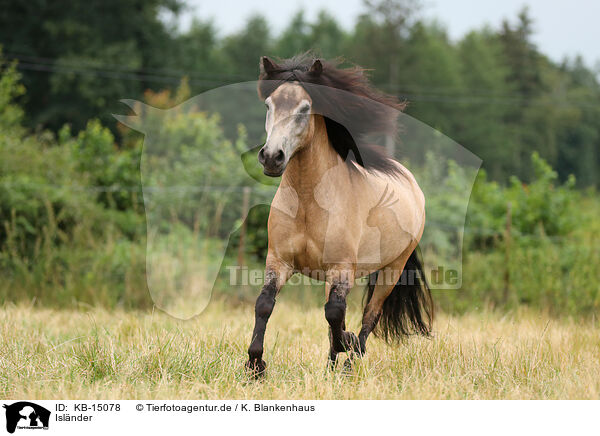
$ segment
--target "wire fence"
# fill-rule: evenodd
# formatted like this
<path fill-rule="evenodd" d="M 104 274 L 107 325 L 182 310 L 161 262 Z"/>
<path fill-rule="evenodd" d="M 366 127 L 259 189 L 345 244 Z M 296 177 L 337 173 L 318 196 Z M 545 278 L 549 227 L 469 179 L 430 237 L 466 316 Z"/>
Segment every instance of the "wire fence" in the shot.
<path fill-rule="evenodd" d="M 146 82 L 151 82 L 178 85 L 183 77 L 188 77 L 188 84 L 206 87 L 216 87 L 231 83 L 249 81 L 249 77 L 229 73 L 225 74 L 213 75 L 201 71 L 126 67 L 108 64 L 102 64 L 91 61 L 74 61 L 30 56 L 8 52 L 4 56 L 18 60 L 17 68 L 21 70 L 63 74 L 89 75 L 101 78 Z M 414 101 L 459 104 L 520 105 L 524 103 L 542 106 L 555 106 L 555 101 L 533 100 L 527 96 L 517 93 L 503 94 L 491 93 L 485 90 L 469 89 L 469 94 L 460 89 L 444 87 L 436 87 L 426 90 L 405 85 L 391 84 L 384 84 L 385 88 L 403 98 Z M 561 98 L 561 104 L 584 108 L 594 108 L 600 106 L 598 100 L 578 100 Z"/>
<path fill-rule="evenodd" d="M 64 185 L 55 185 L 29 182 L 23 183 L 0 182 L 0 186 L 7 188 L 17 188 L 25 186 L 29 188 L 64 190 L 71 190 L 76 192 L 95 193 L 115 193 L 119 192 L 134 193 L 170 193 L 189 194 L 210 192 L 223 194 L 228 193 L 234 193 L 259 197 L 264 204 L 270 204 L 273 196 L 275 187 L 270 188 L 264 187 L 232 186 L 149 186 L 145 185 L 133 186 L 114 185 L 108 186 Z M 447 222 L 428 218 L 426 225 L 454 233 L 476 236 L 507 238 L 507 229 L 477 227 L 466 225 L 451 224 Z M 536 240 L 548 240 L 558 242 L 573 239 L 568 236 L 539 234 L 533 233 L 522 233 L 513 227 L 508 230 L 511 238 L 518 238 Z M 241 214 L 243 218 L 247 215 L 247 210 Z M 144 202 L 139 198 L 140 203 Z M 506 221 L 508 226 L 510 221 Z"/>

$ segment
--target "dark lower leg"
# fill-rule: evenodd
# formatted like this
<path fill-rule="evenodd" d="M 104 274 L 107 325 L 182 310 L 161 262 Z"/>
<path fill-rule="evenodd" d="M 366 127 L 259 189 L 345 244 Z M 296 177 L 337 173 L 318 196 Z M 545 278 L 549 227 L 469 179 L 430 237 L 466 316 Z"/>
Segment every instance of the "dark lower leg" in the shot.
<path fill-rule="evenodd" d="M 333 344 L 333 340 L 331 328 L 329 328 L 329 332 L 330 348 L 328 358 L 328 368 L 332 370 L 336 368 L 335 367 L 337 359 L 338 352 L 334 350 Z"/>
<path fill-rule="evenodd" d="M 381 315 L 381 310 L 374 310 L 367 305 L 363 314 L 362 327 L 359 333 L 358 338 L 359 348 L 358 353 L 362 356 L 366 351 L 366 342 L 369 335 L 375 328 L 379 319 Z"/>
<path fill-rule="evenodd" d="M 331 345 L 330 354 L 330 361 L 335 362 L 335 358 L 337 353 L 351 350 L 358 349 L 358 341 L 356 337 L 353 333 L 345 331 L 346 297 L 349 290 L 349 286 L 347 282 L 332 283 L 328 301 L 325 305 L 325 316 L 330 326 L 330 341 Z"/>
<path fill-rule="evenodd" d="M 267 323 L 275 304 L 275 299 L 277 292 L 277 278 L 273 276 L 268 280 L 256 301 L 255 308 L 255 326 L 253 331 L 251 343 L 248 350 L 249 359 L 246 365 L 249 369 L 259 374 L 263 373 L 265 369 L 265 363 L 262 359 L 265 332 Z"/>

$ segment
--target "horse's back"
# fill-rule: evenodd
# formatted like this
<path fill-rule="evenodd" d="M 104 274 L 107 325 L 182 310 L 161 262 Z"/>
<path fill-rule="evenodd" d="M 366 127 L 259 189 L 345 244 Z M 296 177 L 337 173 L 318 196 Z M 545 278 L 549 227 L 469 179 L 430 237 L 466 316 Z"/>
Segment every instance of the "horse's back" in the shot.
<path fill-rule="evenodd" d="M 356 198 L 358 211 L 361 218 L 361 235 L 358 253 L 358 263 L 366 269 L 378 269 L 397 259 L 406 249 L 420 240 L 425 225 L 425 200 L 424 195 L 412 173 L 398 162 L 399 172 L 392 174 L 388 174 L 377 171 L 370 172 L 359 168 L 363 176 L 355 182 L 357 194 Z"/>

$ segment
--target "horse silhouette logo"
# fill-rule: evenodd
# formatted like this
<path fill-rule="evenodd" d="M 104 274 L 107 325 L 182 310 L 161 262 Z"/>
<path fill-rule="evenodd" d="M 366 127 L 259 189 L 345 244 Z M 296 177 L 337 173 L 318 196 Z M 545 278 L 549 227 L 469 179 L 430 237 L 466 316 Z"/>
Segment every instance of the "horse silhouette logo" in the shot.
<path fill-rule="evenodd" d="M 144 135 L 140 164 L 141 184 L 147 230 L 146 247 L 146 279 L 149 292 L 156 307 L 177 318 L 189 319 L 203 312 L 210 302 L 214 291 L 225 292 L 236 283 L 227 277 L 228 267 L 252 266 L 252 258 L 243 262 L 245 253 L 241 248 L 264 249 L 241 244 L 245 220 L 253 222 L 254 228 L 266 229 L 269 211 L 291 225 L 298 211 L 298 193 L 286 184 L 278 190 L 280 179 L 265 176 L 259 152 L 267 142 L 269 119 L 264 100 L 257 98 L 258 81 L 231 84 L 206 91 L 168 109 L 157 108 L 140 101 L 126 99 L 121 101 L 132 110 L 129 115 L 113 115 L 122 124 Z M 339 203 L 338 171 L 354 160 L 360 164 L 371 148 L 384 149 L 393 160 L 414 162 L 412 170 L 428 202 L 427 221 L 421 240 L 427 267 L 425 273 L 431 276 L 438 270 L 457 271 L 457 280 L 451 283 L 431 281 L 434 289 L 458 289 L 461 283 L 463 229 L 470 196 L 481 161 L 478 157 L 436 130 L 400 111 L 364 96 L 333 87 L 303 82 L 304 89 L 326 101 L 334 101 L 338 104 L 311 109 L 311 113 L 332 120 L 332 127 L 347 133 L 349 151 L 339 151 L 340 163 L 325 174 L 313 193 L 315 204 L 330 212 L 322 256 L 330 263 L 337 263 L 337 243 L 335 230 L 345 224 L 343 205 Z M 382 245 L 403 244 L 418 233 L 410 225 L 391 235 L 385 224 L 403 210 L 399 205 L 411 200 L 400 195 L 402 191 L 381 185 L 371 189 L 377 199 L 357 198 L 356 202 L 373 202 L 377 206 L 370 213 L 362 243 L 366 244 L 358 261 L 362 264 L 379 263 Z M 365 124 L 380 113 L 396 117 L 402 134 L 380 131 Z M 303 113 L 277 119 L 294 132 Z M 361 108 L 359 116 L 351 116 L 346 108 Z M 247 252 L 249 256 L 262 257 L 267 253 Z M 241 285 L 236 292 L 251 292 Z"/>
<path fill-rule="evenodd" d="M 51 412 L 43 407 L 31 402 L 22 401 L 7 405 L 2 405 L 6 410 L 6 428 L 9 433 L 14 433 L 17 428 L 22 429 L 48 429 L 50 416 Z"/>

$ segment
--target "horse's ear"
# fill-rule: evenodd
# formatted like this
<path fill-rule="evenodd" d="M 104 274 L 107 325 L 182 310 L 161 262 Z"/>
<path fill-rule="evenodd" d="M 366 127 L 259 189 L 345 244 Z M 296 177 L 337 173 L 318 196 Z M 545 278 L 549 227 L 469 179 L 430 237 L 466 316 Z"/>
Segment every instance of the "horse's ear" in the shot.
<path fill-rule="evenodd" d="M 260 63 L 261 72 L 263 72 L 267 74 L 270 74 L 279 68 L 277 64 L 276 64 L 270 59 L 266 56 L 262 56 Z"/>
<path fill-rule="evenodd" d="M 309 70 L 309 73 L 314 74 L 312 75 L 319 76 L 322 72 L 323 68 L 321 60 L 317 59 L 313 61 L 313 63 Z"/>

